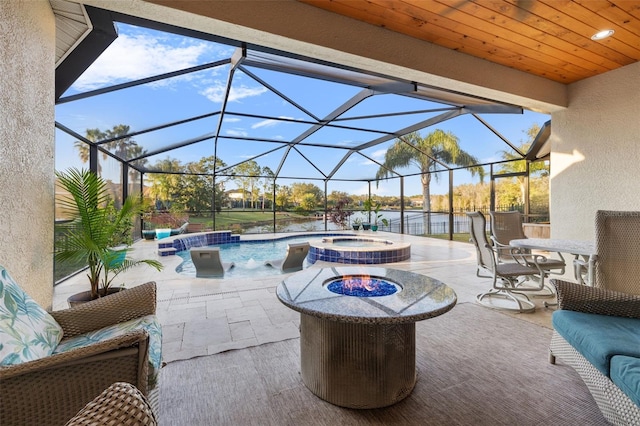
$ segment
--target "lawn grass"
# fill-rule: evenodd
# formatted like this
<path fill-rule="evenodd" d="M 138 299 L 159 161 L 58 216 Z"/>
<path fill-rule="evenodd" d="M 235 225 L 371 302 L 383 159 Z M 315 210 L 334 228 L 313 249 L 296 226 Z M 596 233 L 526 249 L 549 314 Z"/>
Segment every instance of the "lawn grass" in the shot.
<path fill-rule="evenodd" d="M 216 228 L 222 229 L 235 224 L 253 225 L 263 223 L 267 224 L 273 222 L 273 211 L 249 210 L 224 210 L 215 214 Z M 308 219 L 310 217 L 291 212 L 276 212 L 276 220 L 287 219 Z M 201 223 L 210 228 L 213 222 L 211 216 L 204 217 L 194 216 L 189 216 L 189 223 Z"/>

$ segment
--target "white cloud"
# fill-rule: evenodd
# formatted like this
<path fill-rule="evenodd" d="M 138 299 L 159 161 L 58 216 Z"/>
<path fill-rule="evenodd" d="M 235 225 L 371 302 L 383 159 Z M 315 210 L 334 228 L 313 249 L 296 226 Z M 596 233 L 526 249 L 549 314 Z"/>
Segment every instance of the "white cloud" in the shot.
<path fill-rule="evenodd" d="M 225 117 L 223 120 L 223 122 L 228 123 L 236 122 L 240 122 L 241 120 L 240 118 L 232 117 Z"/>
<path fill-rule="evenodd" d="M 375 159 L 383 159 L 387 151 L 386 149 L 379 149 L 381 150 L 377 150 L 371 154 L 371 158 L 372 157 Z"/>
<path fill-rule="evenodd" d="M 204 42 L 200 42 L 184 46 L 174 46 L 162 43 L 162 40 L 146 35 L 134 35 L 121 34 L 109 47 L 87 70 L 74 84 L 74 88 L 81 91 L 90 90 L 103 86 L 115 84 L 147 77 L 194 66 L 198 64 L 198 58 L 210 49 L 210 45 Z"/>
<path fill-rule="evenodd" d="M 384 181 L 381 181 L 378 187 L 375 187 L 375 184 L 372 184 L 371 190 L 375 192 L 375 194 L 380 196 L 385 195 L 398 195 L 394 191 L 390 191 L 388 185 L 385 185 Z M 368 195 L 369 191 L 369 185 L 365 183 L 362 183 L 361 186 L 356 187 L 350 192 L 356 195 Z"/>
<path fill-rule="evenodd" d="M 271 127 L 277 125 L 279 122 L 277 120 L 271 119 L 267 119 L 269 120 L 264 120 L 254 124 L 250 128 L 255 129 L 263 127 Z"/>
<path fill-rule="evenodd" d="M 271 127 L 281 123 L 281 121 L 273 119 L 268 119 L 259 122 L 251 126 L 252 129 L 255 129 L 263 127 Z M 292 120 L 294 118 L 292 117 L 281 116 L 277 118 L 284 119 L 288 119 Z"/>
<path fill-rule="evenodd" d="M 230 91 L 228 101 L 231 102 L 236 102 L 248 97 L 258 96 L 267 91 L 266 87 L 249 87 L 242 85 L 239 87 L 232 87 Z M 221 81 L 217 81 L 207 88 L 200 92 L 211 101 L 217 103 L 222 103 L 226 92 L 226 84 Z"/>
<path fill-rule="evenodd" d="M 230 136 L 239 136 L 244 137 L 248 136 L 248 134 L 245 130 L 241 129 L 230 129 L 226 131 L 226 134 Z"/>

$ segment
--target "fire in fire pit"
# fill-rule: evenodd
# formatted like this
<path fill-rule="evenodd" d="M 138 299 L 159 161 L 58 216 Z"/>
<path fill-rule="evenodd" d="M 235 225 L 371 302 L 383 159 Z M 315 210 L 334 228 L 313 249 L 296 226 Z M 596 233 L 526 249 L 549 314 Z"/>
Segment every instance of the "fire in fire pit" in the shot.
<path fill-rule="evenodd" d="M 365 275 L 352 275 L 335 278 L 328 281 L 327 289 L 333 293 L 358 297 L 374 297 L 391 295 L 397 292 L 400 288 L 398 285 L 386 279 Z"/>

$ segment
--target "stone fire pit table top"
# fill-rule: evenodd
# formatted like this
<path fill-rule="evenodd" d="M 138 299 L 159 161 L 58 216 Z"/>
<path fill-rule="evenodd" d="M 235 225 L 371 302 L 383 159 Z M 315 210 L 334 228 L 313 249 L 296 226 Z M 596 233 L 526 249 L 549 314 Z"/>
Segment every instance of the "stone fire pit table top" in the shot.
<path fill-rule="evenodd" d="M 453 289 L 441 282 L 428 276 L 411 272 L 381 267 L 361 266 L 338 267 L 310 268 L 287 277 L 277 286 L 276 293 L 280 301 L 290 308 L 304 314 L 332 321 L 367 324 L 397 324 L 413 322 L 435 317 L 444 314 L 455 306 L 457 297 Z M 354 275 L 367 275 L 392 282 L 401 288 L 393 295 L 370 297 L 358 297 L 333 293 L 327 287 L 328 283 L 338 278 Z"/>

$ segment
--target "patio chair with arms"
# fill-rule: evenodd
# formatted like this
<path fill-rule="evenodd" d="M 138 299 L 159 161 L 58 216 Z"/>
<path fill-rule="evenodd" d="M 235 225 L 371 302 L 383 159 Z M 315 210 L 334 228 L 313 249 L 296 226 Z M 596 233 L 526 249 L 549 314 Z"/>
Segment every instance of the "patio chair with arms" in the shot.
<path fill-rule="evenodd" d="M 511 240 L 520 239 L 526 239 L 527 237 L 524 233 L 522 223 L 522 214 L 517 211 L 510 211 L 504 212 L 490 211 L 491 229 L 491 240 L 498 249 L 499 257 L 499 261 L 519 261 L 518 257 L 513 254 L 530 254 L 530 250 L 510 246 Z M 558 253 L 560 259 L 547 258 L 546 264 L 540 266 L 549 273 L 561 275 L 565 273 L 565 260 L 561 253 Z"/>
<path fill-rule="evenodd" d="M 489 243 L 486 234 L 486 219 L 480 211 L 467 213 L 471 220 L 470 231 L 472 241 L 476 247 L 478 264 L 477 271 L 477 277 L 493 279 L 492 287 L 489 291 L 479 294 L 476 298 L 478 303 L 491 308 L 521 312 L 534 312 L 535 304 L 526 296 L 526 292 L 535 292 L 543 289 L 546 272 L 539 265 L 545 263 L 546 257 L 539 255 L 533 255 L 513 254 L 519 262 L 498 262 L 498 256 L 497 249 Z M 534 277 L 538 285 L 531 287 L 519 287 L 518 285 L 523 277 Z M 489 272 L 489 275 L 482 275 L 481 271 Z"/>
<path fill-rule="evenodd" d="M 593 280 L 592 286 L 613 291 L 640 295 L 640 211 L 607 211 L 601 210 L 596 212 L 595 227 L 595 256 L 592 256 Z"/>
<path fill-rule="evenodd" d="M 498 260 L 505 262 L 516 262 L 520 260 L 520 254 L 530 255 L 531 251 L 527 249 L 512 247 L 510 244 L 511 240 L 528 238 L 524 232 L 522 224 L 522 214 L 518 211 L 508 211 L 504 212 L 490 211 L 491 231 L 491 239 L 499 254 Z M 565 260 L 561 253 L 558 253 L 560 259 L 547 258 L 546 262 L 540 265 L 545 272 L 547 277 L 551 274 L 563 275 L 565 271 Z M 555 297 L 555 291 L 553 287 L 546 283 L 542 292 L 535 295 L 537 297 Z M 544 304 L 545 307 L 555 305 L 546 302 Z"/>
<path fill-rule="evenodd" d="M 155 410 L 158 403 L 158 383 L 161 364 L 161 330 L 155 314 L 156 304 L 156 285 L 151 282 L 68 309 L 47 313 L 15 283 L 6 270 L 0 266 L 0 420 L 3 424 L 30 425 L 63 424 L 73 417 L 82 407 L 114 382 L 127 382 L 136 386 L 149 400 Z"/>

